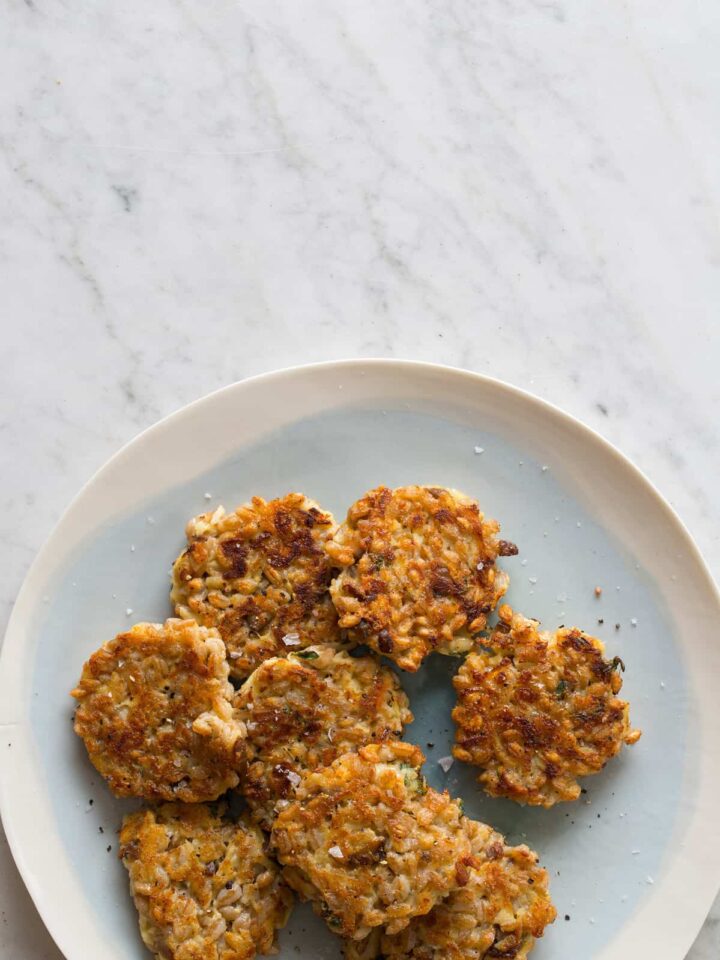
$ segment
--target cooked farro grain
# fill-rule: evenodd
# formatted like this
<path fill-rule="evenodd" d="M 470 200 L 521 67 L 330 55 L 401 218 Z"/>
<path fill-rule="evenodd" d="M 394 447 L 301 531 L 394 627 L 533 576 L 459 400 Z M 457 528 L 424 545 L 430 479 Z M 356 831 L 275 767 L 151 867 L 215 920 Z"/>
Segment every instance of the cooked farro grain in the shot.
<path fill-rule="evenodd" d="M 74 720 L 75 731 L 83 738 L 92 762 L 116 796 L 136 796 L 150 800 L 175 799 L 190 801 L 212 800 L 239 781 L 236 769 L 244 758 L 245 729 L 231 703 L 234 692 L 229 680 L 224 646 L 217 632 L 180 619 L 170 619 L 164 624 L 139 623 L 97 650 L 84 665 L 80 681 L 71 694 L 79 701 Z"/>
<path fill-rule="evenodd" d="M 538 632 L 538 623 L 513 612 L 507 604 L 499 610 L 500 622 L 486 643 L 468 656 L 454 679 L 458 700 L 452 716 L 456 724 L 455 758 L 480 766 L 479 783 L 492 795 L 505 796 L 522 803 L 548 807 L 559 801 L 577 799 L 581 789 L 576 778 L 599 772 L 624 744 L 637 742 L 641 732 L 630 728 L 628 703 L 616 697 L 623 683 L 616 668 L 625 668 L 620 658 L 605 661 L 603 643 L 577 629 L 560 628 L 555 634 Z"/>
<path fill-rule="evenodd" d="M 145 809 L 125 817 L 120 835 L 120 855 L 129 873 L 131 892 L 137 908 L 142 939 L 159 960 L 252 960 L 255 956 L 278 952 L 274 948 L 276 931 L 286 923 L 292 904 L 292 894 L 282 880 L 280 870 L 265 852 L 265 841 L 259 829 L 244 821 L 231 822 L 222 803 L 215 808 L 204 804 L 166 804 L 154 809 Z"/>
<path fill-rule="evenodd" d="M 307 774 L 298 788 L 296 800 L 280 812 L 273 826 L 272 841 L 288 881 L 303 898 L 313 900 L 316 911 L 326 919 L 331 929 L 345 937 L 360 939 L 382 924 L 390 934 L 402 930 L 413 916 L 424 914 L 452 890 L 470 852 L 469 840 L 461 825 L 460 804 L 427 787 L 420 772 L 423 756 L 419 749 L 407 743 L 393 742 L 362 747 L 357 752 L 339 757 L 331 766 Z"/>
<path fill-rule="evenodd" d="M 516 547 L 498 539 L 498 523 L 484 518 L 475 502 L 460 492 L 437 487 L 409 486 L 392 490 L 383 486 L 369 492 L 349 509 L 346 521 L 327 544 L 327 553 L 343 570 L 332 584 L 331 593 L 343 627 L 360 643 L 367 643 L 406 670 L 415 671 L 432 650 L 447 654 L 461 653 L 471 648 L 473 639 L 486 625 L 487 617 L 507 589 L 508 576 L 495 566 L 498 555 L 517 553 Z"/>
<path fill-rule="evenodd" d="M 188 547 L 174 563 L 171 599 L 178 617 L 193 619 L 206 626 L 217 627 L 227 647 L 232 676 L 245 679 L 262 661 L 316 643 L 340 642 L 337 618 L 328 590 L 334 567 L 323 547 L 336 528 L 334 518 L 300 493 L 292 493 L 268 503 L 258 496 L 228 515 L 222 507 L 192 519 L 187 526 Z"/>
<path fill-rule="evenodd" d="M 412 720 L 406 696 L 393 672 L 372 656 L 354 657 L 332 646 L 317 645 L 287 656 L 266 661 L 256 669 L 237 694 L 236 705 L 248 731 L 248 765 L 240 786 L 257 822 L 269 830 L 275 815 L 275 804 L 293 797 L 297 783 L 307 772 L 329 764 L 338 756 L 370 742 L 397 739 L 402 733 L 403 725 Z"/>

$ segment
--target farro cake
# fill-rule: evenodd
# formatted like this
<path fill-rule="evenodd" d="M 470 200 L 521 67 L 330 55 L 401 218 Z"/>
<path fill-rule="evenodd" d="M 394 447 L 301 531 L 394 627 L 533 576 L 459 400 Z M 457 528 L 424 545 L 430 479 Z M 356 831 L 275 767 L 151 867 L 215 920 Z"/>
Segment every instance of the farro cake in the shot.
<path fill-rule="evenodd" d="M 141 935 L 147 947 L 160 960 L 251 960 L 257 955 L 275 953 L 276 931 L 287 922 L 293 899 L 276 863 L 268 856 L 262 831 L 244 820 L 232 822 L 224 805 L 166 804 L 154 809 L 147 809 L 125 816 L 120 834 L 120 856 L 129 874 L 131 892 L 138 911 Z"/>
<path fill-rule="evenodd" d="M 190 802 L 213 800 L 238 783 L 237 769 L 244 759 L 245 728 L 232 705 L 234 692 L 229 680 L 224 645 L 217 632 L 188 621 L 169 619 L 163 624 L 140 623 L 111 640 L 92 655 L 83 667 L 81 679 L 72 694 L 78 701 L 74 722 L 75 731 L 84 740 L 90 759 L 116 796 L 142 797 L 148 800 L 181 800 Z"/>
<path fill-rule="evenodd" d="M 456 725 L 455 758 L 481 767 L 478 781 L 490 795 L 508 797 L 521 803 L 549 807 L 557 802 L 576 799 L 582 791 L 577 778 L 599 772 L 624 744 L 634 744 L 641 734 L 630 727 L 628 703 L 617 697 L 623 683 L 618 670 L 625 667 L 620 657 L 606 661 L 602 642 L 577 628 L 561 628 L 554 633 L 539 631 L 537 621 L 527 619 L 504 605 L 499 612 L 500 621 L 486 642 L 467 657 L 454 680 L 458 701 L 452 715 Z"/>
<path fill-rule="evenodd" d="M 298 788 L 296 800 L 278 814 L 271 833 L 274 849 L 285 870 L 287 881 L 305 899 L 309 899 L 334 932 L 356 940 L 367 936 L 374 927 L 384 925 L 389 933 L 399 932 L 415 916 L 426 913 L 455 887 L 470 854 L 470 843 L 461 825 L 461 806 L 447 795 L 428 788 L 419 770 L 424 758 L 419 748 L 400 741 L 361 747 L 357 752 L 341 756 L 328 767 L 307 774 Z"/>
<path fill-rule="evenodd" d="M 272 826 L 277 801 L 284 805 L 293 796 L 302 776 L 369 742 L 393 740 L 402 735 L 403 725 L 412 720 L 407 698 L 394 673 L 372 656 L 353 656 L 332 646 L 317 645 L 284 657 L 267 660 L 258 667 L 238 692 L 236 706 L 248 732 L 248 763 L 240 786 L 256 821 L 267 830 Z"/>
<path fill-rule="evenodd" d="M 327 544 L 327 553 L 342 570 L 331 585 L 331 594 L 339 615 L 340 625 L 359 643 L 366 643 L 407 670 L 416 672 L 425 657 L 433 651 L 452 655 L 469 650 L 477 634 L 486 627 L 487 617 L 507 589 L 508 575 L 496 566 L 497 556 L 517 553 L 517 547 L 498 538 L 499 526 L 495 520 L 485 519 L 476 502 L 458 491 L 437 487 L 409 486 L 393 490 L 382 486 L 372 490 L 350 507 L 345 521 Z"/>
<path fill-rule="evenodd" d="M 333 516 L 300 493 L 292 493 L 269 502 L 257 497 L 228 514 L 222 507 L 191 519 L 186 528 L 188 546 L 174 563 L 171 597 L 177 616 L 217 628 L 226 644 L 232 677 L 243 679 L 262 661 L 316 643 L 340 642 L 337 618 L 328 590 L 335 569 L 323 546 L 337 529 Z"/>

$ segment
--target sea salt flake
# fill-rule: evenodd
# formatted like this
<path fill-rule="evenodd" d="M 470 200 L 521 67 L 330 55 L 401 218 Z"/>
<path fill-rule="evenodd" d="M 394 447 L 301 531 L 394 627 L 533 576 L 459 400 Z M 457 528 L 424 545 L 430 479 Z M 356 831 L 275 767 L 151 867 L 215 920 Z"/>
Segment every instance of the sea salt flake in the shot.
<path fill-rule="evenodd" d="M 204 498 L 205 500 L 209 500 L 212 499 L 212 494 L 209 492 L 205 492 L 204 494 Z"/>
<path fill-rule="evenodd" d="M 298 632 L 291 632 L 282 636 L 282 641 L 285 646 L 290 647 L 300 646 L 300 638 Z"/>
<path fill-rule="evenodd" d="M 336 859 L 344 859 L 344 855 L 340 847 L 335 845 L 328 849 L 328 853 L 329 855 Z"/>
<path fill-rule="evenodd" d="M 653 885 L 655 881 L 654 880 L 651 876 L 646 877 L 646 881 L 649 885 Z"/>
<path fill-rule="evenodd" d="M 637 626 L 638 620 L 637 622 L 637 618 L 633 617 L 634 618 L 631 618 L 630 622 L 633 627 Z"/>
<path fill-rule="evenodd" d="M 237 651 L 231 651 L 229 654 L 229 658 L 233 660 L 237 660 L 241 657 L 241 653 Z"/>
<path fill-rule="evenodd" d="M 541 469 L 543 473 L 544 472 L 547 472 L 549 468 L 548 465 L 542 465 Z"/>
<path fill-rule="evenodd" d="M 301 782 L 301 778 L 296 772 L 292 771 L 287 771 L 286 775 L 286 779 L 294 786 L 292 787 L 297 787 Z"/>
<path fill-rule="evenodd" d="M 454 762 L 454 758 L 449 755 L 438 759 L 438 765 L 440 766 L 444 773 L 447 773 L 452 766 Z"/>
<path fill-rule="evenodd" d="M 476 445 L 474 449 L 475 454 L 480 454 L 484 453 L 484 448 Z"/>
<path fill-rule="evenodd" d="M 133 609 L 129 607 L 127 607 L 125 612 L 127 617 L 128 616 L 132 615 L 133 611 Z"/>
<path fill-rule="evenodd" d="M 537 577 L 529 577 L 528 579 L 531 584 L 536 584 L 537 582 Z"/>

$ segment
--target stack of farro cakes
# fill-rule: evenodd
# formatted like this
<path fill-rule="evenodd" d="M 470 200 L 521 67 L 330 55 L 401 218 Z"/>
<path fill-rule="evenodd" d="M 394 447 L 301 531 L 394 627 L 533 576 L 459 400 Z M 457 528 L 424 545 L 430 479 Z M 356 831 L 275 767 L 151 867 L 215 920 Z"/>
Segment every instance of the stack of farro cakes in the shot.
<path fill-rule="evenodd" d="M 528 846 L 511 846 L 490 826 L 464 817 L 461 801 L 429 788 L 422 774 L 424 755 L 401 737 L 413 717 L 397 671 L 418 671 L 431 652 L 462 658 L 455 682 L 456 759 L 478 766 L 480 786 L 492 795 L 544 807 L 579 796 L 578 778 L 599 771 L 622 747 L 640 738 L 629 722 L 628 704 L 620 699 L 622 660 L 605 660 L 601 641 L 575 628 L 542 633 L 538 623 L 502 605 L 495 627 L 488 623 L 510 584 L 497 559 L 518 554 L 472 499 L 451 488 L 412 486 L 373 489 L 350 507 L 344 524 L 299 492 L 268 502 L 258 497 L 228 514 L 221 507 L 187 523 L 187 547 L 174 563 L 171 596 L 175 617 L 162 624 L 140 623 L 106 643 L 87 660 L 76 689 L 75 729 L 85 743 L 90 759 L 116 796 L 142 798 L 144 808 L 125 817 L 120 832 L 120 855 L 129 875 L 143 941 L 160 960 L 245 960 L 277 952 L 276 936 L 291 912 L 294 895 L 310 902 L 335 936 L 347 960 L 468 960 L 524 958 L 555 917 L 546 873 Z"/>

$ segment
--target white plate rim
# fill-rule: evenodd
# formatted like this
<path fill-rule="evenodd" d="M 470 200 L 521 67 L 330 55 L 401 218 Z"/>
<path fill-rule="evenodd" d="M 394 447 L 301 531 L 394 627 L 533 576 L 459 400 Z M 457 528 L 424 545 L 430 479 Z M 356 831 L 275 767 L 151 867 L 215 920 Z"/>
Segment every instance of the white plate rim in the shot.
<path fill-rule="evenodd" d="M 251 392 L 258 385 L 329 370 L 342 374 L 371 370 L 396 371 L 399 376 L 414 372 L 431 371 L 443 376 L 458 377 L 526 403 L 580 433 L 631 475 L 661 510 L 690 555 L 703 579 L 703 586 L 714 605 L 715 616 L 720 620 L 720 592 L 700 551 L 683 521 L 651 481 L 630 459 L 598 432 L 561 408 L 527 391 L 494 377 L 457 367 L 418 361 L 388 358 L 365 358 L 327 361 L 296 365 L 255 375 L 220 388 L 176 410 L 130 439 L 95 472 L 75 496 L 37 554 L 26 575 L 10 615 L 0 656 L 0 705 L 16 701 L 17 664 L 22 661 L 23 639 L 21 615 L 33 594 L 38 573 L 60 539 L 64 528 L 70 526 L 83 500 L 124 458 L 130 450 L 160 434 L 172 423 L 216 402 L 220 396 L 231 393 Z M 24 808 L 11 784 L 12 766 L 5 751 L 0 751 L 0 813 L 10 849 L 23 880 L 46 927 L 61 951 L 72 960 L 80 960 L 76 942 L 67 933 L 67 924 L 60 921 L 64 911 L 47 902 L 47 893 L 33 865 L 25 856 L 22 837 L 32 827 L 22 819 Z M 699 856 L 697 870 L 701 874 L 703 895 L 683 898 L 683 910 L 671 937 L 664 938 L 657 930 L 658 941 L 652 944 L 656 960 L 682 960 L 701 927 L 720 885 L 720 877 L 716 863 L 720 861 L 720 831 L 702 849 L 694 833 L 694 848 Z M 706 794 L 720 787 L 720 762 L 707 760 L 703 767 L 701 810 L 705 809 L 709 798 Z M 638 918 L 636 914 L 619 935 L 625 940 L 631 926 L 634 940 L 638 945 L 644 941 L 638 935 Z M 617 960 L 621 955 L 612 948 L 617 942 L 613 941 L 597 955 L 597 960 Z M 0 728 L 19 730 L 23 725 L 21 720 L 7 720 L 0 715 Z M 713 724 L 720 731 L 720 722 Z M 677 917 L 677 905 L 672 915 Z"/>

